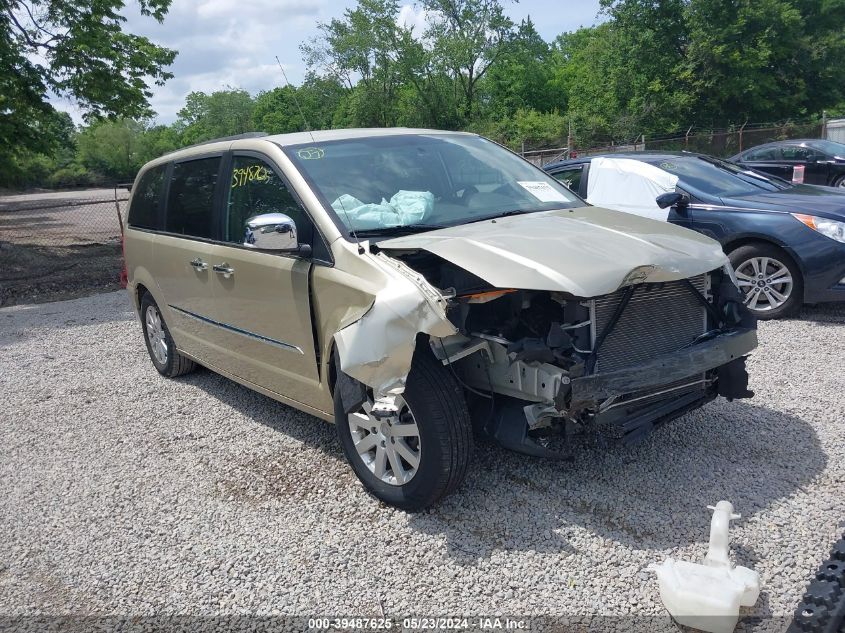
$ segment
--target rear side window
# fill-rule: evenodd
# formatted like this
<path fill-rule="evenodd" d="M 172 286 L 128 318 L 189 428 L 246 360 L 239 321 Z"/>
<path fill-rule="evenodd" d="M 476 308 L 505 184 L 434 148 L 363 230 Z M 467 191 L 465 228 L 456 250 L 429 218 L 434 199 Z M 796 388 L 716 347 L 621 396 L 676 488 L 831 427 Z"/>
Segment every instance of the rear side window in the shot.
<path fill-rule="evenodd" d="M 579 191 L 583 172 L 583 166 L 578 166 L 578 167 L 562 171 L 555 172 L 551 175 L 572 191 L 578 195 Z"/>
<path fill-rule="evenodd" d="M 161 217 L 160 212 L 162 192 L 167 165 L 160 165 L 145 172 L 134 191 L 128 217 L 128 224 L 134 227 L 161 230 Z"/>
<path fill-rule="evenodd" d="M 754 161 L 776 161 L 781 159 L 780 147 L 770 147 L 768 148 L 761 148 L 749 151 L 745 156 L 745 160 Z"/>
<path fill-rule="evenodd" d="M 214 199 L 221 157 L 215 157 L 174 163 L 168 196 L 166 228 L 168 232 L 194 237 L 211 238 L 215 237 Z"/>

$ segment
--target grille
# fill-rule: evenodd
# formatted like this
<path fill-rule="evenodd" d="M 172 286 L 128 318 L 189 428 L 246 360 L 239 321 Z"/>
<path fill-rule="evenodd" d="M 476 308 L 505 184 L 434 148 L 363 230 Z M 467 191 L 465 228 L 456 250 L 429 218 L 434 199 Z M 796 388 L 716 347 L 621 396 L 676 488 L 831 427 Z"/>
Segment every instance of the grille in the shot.
<path fill-rule="evenodd" d="M 704 307 L 691 293 L 682 280 L 657 284 L 643 284 L 637 287 L 613 330 L 607 337 L 598 352 L 596 371 L 607 372 L 644 362 L 662 354 L 675 351 L 687 345 L 704 332 L 706 312 Z M 624 294 L 625 289 L 594 299 L 594 320 L 597 337 L 611 319 Z M 702 293 L 706 289 L 707 275 L 702 275 L 689 279 L 698 290 Z"/>

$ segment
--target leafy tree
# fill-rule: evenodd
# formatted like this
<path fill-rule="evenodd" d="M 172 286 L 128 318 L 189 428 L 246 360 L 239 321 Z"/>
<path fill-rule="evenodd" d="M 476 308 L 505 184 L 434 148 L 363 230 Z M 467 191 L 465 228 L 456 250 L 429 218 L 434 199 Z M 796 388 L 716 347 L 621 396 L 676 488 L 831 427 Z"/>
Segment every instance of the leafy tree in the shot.
<path fill-rule="evenodd" d="M 395 108 L 397 90 L 401 82 L 397 60 L 398 55 L 397 46 L 403 28 L 397 24 L 398 4 L 396 0 L 359 0 L 358 5 L 345 11 L 343 17 L 319 24 L 320 36 L 301 46 L 308 68 L 318 69 L 331 78 L 357 93 L 349 105 L 353 110 L 356 118 L 363 125 L 387 126 L 395 124 L 396 114 Z"/>
<path fill-rule="evenodd" d="M 192 92 L 187 96 L 185 105 L 177 114 L 176 128 L 180 131 L 183 144 L 188 145 L 212 139 L 255 131 L 253 117 L 254 101 L 246 90 L 228 88 L 208 94 L 201 92 Z"/>
<path fill-rule="evenodd" d="M 521 22 L 517 30 L 506 37 L 498 61 L 489 68 L 484 87 L 484 98 L 487 102 L 488 110 L 497 118 L 510 116 L 519 109 L 531 109 L 545 112 L 565 109 L 565 94 L 552 83 L 553 71 L 551 64 L 552 53 L 550 45 L 541 38 L 530 17 Z"/>
<path fill-rule="evenodd" d="M 505 15 L 499 0 L 422 0 L 421 5 L 427 11 L 428 23 L 425 36 L 431 43 L 434 57 L 444 72 L 450 74 L 457 83 L 463 98 L 462 113 L 468 123 L 472 118 L 478 83 L 496 61 L 503 49 L 502 45 L 513 27 L 512 21 Z"/>
<path fill-rule="evenodd" d="M 826 106 L 845 96 L 841 73 L 841 61 L 845 52 L 845 3 L 795 0 L 736 0 L 729 6 L 715 0 L 695 0 L 689 3 L 687 14 L 690 44 L 686 62 L 691 89 L 701 104 L 698 119 L 718 126 L 743 120 L 766 121 L 817 113 Z"/>
<path fill-rule="evenodd" d="M 144 161 L 141 138 L 144 131 L 143 125 L 137 121 L 129 119 L 120 119 L 114 120 L 104 119 L 94 123 L 83 129 L 78 138 L 78 157 L 81 164 L 91 171 L 113 180 L 130 180 Z"/>
<path fill-rule="evenodd" d="M 88 115 L 142 116 L 149 113 L 150 81 L 160 85 L 172 75 L 163 69 L 173 62 L 176 52 L 154 44 L 145 37 L 123 32 L 122 26 L 126 19 L 118 12 L 123 6 L 122 0 L 99 0 L 89 3 L 72 0 L 0 0 L 0 55 L 4 64 L 1 77 L 3 106 L 13 106 L 13 114 L 0 120 L 0 126 L 17 123 L 14 118 L 49 116 L 47 91 L 76 100 Z M 162 22 L 169 7 L 170 0 L 139 0 L 141 13 Z"/>

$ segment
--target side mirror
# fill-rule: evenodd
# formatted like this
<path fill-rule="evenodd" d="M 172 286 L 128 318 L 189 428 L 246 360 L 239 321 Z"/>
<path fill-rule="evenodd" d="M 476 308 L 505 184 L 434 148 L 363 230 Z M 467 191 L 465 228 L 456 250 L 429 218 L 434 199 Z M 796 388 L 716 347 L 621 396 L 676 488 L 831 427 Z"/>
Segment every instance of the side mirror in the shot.
<path fill-rule="evenodd" d="M 659 208 L 663 209 L 674 206 L 681 208 L 686 207 L 689 203 L 689 198 L 687 195 L 677 192 L 671 192 L 662 194 L 656 198 L 656 202 Z"/>
<path fill-rule="evenodd" d="M 268 213 L 249 218 L 246 222 L 246 228 L 243 246 L 259 250 L 282 252 L 299 252 L 300 247 L 295 222 L 287 215 L 280 213 Z"/>

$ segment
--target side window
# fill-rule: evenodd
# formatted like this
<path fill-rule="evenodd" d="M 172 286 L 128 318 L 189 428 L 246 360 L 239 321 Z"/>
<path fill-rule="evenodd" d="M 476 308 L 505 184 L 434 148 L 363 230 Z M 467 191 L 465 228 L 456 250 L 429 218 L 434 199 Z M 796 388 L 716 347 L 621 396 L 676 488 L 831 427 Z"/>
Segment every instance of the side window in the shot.
<path fill-rule="evenodd" d="M 754 161 L 776 161 L 781 159 L 781 155 L 780 148 L 774 147 L 768 148 L 761 148 L 749 151 L 745 156 L 743 160 Z"/>
<path fill-rule="evenodd" d="M 149 170 L 142 176 L 132 196 L 132 201 L 128 216 L 128 224 L 135 227 L 159 230 L 162 228 L 160 224 L 161 220 L 160 212 L 161 202 L 161 197 L 167 165 L 160 165 Z"/>
<path fill-rule="evenodd" d="M 579 167 L 555 172 L 552 176 L 572 191 L 577 194 L 579 193 L 580 185 L 583 172 L 583 166 L 577 166 Z"/>
<path fill-rule="evenodd" d="M 220 157 L 213 157 L 176 163 L 173 168 L 168 197 L 166 228 L 168 232 L 196 237 L 211 238 L 215 237 L 214 206 L 214 196 L 220 162 Z"/>
<path fill-rule="evenodd" d="M 235 156 L 233 160 L 232 173 L 228 196 L 224 239 L 228 242 L 242 244 L 245 235 L 246 221 L 253 216 L 270 213 L 282 213 L 289 216 L 296 224 L 299 243 L 312 245 L 315 258 L 328 260 L 328 253 L 316 232 L 312 221 L 305 210 L 296 200 L 282 179 L 269 164 L 258 158 L 247 156 Z"/>
<path fill-rule="evenodd" d="M 814 150 L 810 148 L 798 146 L 785 146 L 783 149 L 783 155 L 785 160 L 804 162 L 807 162 L 817 160 L 819 157 L 818 153 Z"/>

